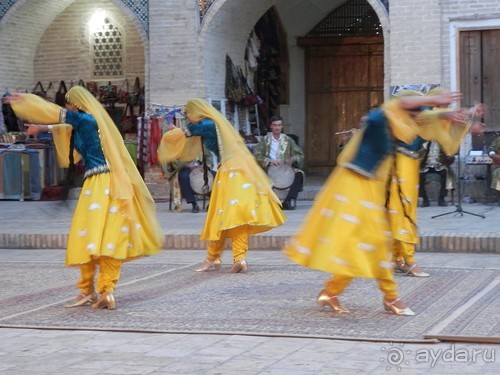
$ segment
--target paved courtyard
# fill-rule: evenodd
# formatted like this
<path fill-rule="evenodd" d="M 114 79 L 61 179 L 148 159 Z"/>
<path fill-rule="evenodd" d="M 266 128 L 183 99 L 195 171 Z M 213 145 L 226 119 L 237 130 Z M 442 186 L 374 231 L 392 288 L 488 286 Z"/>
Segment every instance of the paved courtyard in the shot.
<path fill-rule="evenodd" d="M 0 274 L 0 283 L 6 288 L 0 295 L 4 302 L 0 307 L 0 374 L 297 374 L 382 374 L 393 373 L 416 374 L 500 374 L 500 346 L 496 344 L 458 341 L 436 342 L 429 340 L 398 341 L 355 339 L 344 340 L 323 338 L 312 335 L 239 334 L 233 330 L 229 333 L 175 332 L 143 332 L 131 329 L 107 330 L 97 324 L 92 330 L 30 328 L 26 322 L 48 310 L 64 315 L 63 302 L 74 295 L 74 283 L 78 276 L 77 270 L 64 268 L 64 247 L 74 202 L 22 202 L 2 201 L 0 207 L 3 218 L 0 230 L 0 269 L 14 271 L 18 266 L 31 270 L 20 274 L 5 271 Z M 500 246 L 498 226 L 500 219 L 500 207 L 493 205 L 468 204 L 463 207 L 467 211 L 486 215 L 484 219 L 471 215 L 452 214 L 434 218 L 433 216 L 455 211 L 455 206 L 419 208 L 419 221 L 424 249 L 417 255 L 420 265 L 431 272 L 435 281 L 452 272 L 474 275 L 490 272 L 489 293 L 497 291 L 500 274 Z M 197 238 L 205 216 L 203 212 L 192 214 L 188 211 L 179 214 L 169 211 L 167 203 L 158 203 L 158 217 L 170 243 L 162 254 L 130 263 L 132 276 L 146 280 L 156 277 L 150 273 L 159 263 L 185 272 L 188 279 L 194 266 L 205 257 L 204 246 Z M 285 212 L 289 218 L 286 224 L 255 241 L 249 255 L 250 273 L 234 277 L 252 278 L 268 267 L 287 267 L 291 264 L 279 251 L 282 243 L 297 229 L 311 205 L 311 201 L 299 201 L 298 210 Z M 292 289 L 285 293 L 286 302 L 277 306 L 278 315 L 289 315 L 299 304 L 304 311 L 303 320 L 310 314 L 316 319 L 315 294 L 306 290 Z M 118 309 L 114 311 L 99 311 L 104 322 L 121 323 L 113 320 L 120 314 L 133 314 L 150 308 L 150 303 L 134 303 L 139 306 L 127 310 L 127 280 L 117 290 Z M 476 313 L 498 331 L 500 317 L 500 299 L 495 297 L 490 303 L 477 305 L 479 296 L 463 302 L 464 307 L 476 307 Z M 194 320 L 207 312 L 194 297 L 184 309 Z M 419 280 L 397 275 L 403 291 Z M 308 287 L 315 291 L 320 288 L 325 275 L 311 280 Z M 418 311 L 419 301 L 425 301 L 428 294 L 411 296 L 412 306 Z M 373 317 L 386 320 L 377 300 Z M 345 304 L 360 306 L 364 301 L 357 302 L 347 294 Z M 450 319 L 461 320 L 458 310 L 449 312 Z M 338 316 L 331 315 L 331 325 L 342 325 Z M 224 264 L 231 264 L 230 251 L 225 252 Z M 22 312 L 15 305 L 28 302 L 28 307 Z M 263 289 L 262 298 L 273 288 L 274 284 Z M 328 313 L 324 311 L 325 327 L 329 328 Z M 391 317 L 397 325 L 406 317 Z M 145 301 L 152 299 L 147 295 L 137 297 Z M 17 317 L 22 327 L 13 327 Z M 60 293 L 60 297 L 52 298 L 52 293 Z M 1 326 L 9 320 L 10 327 Z M 448 322 L 443 318 L 441 326 Z"/>

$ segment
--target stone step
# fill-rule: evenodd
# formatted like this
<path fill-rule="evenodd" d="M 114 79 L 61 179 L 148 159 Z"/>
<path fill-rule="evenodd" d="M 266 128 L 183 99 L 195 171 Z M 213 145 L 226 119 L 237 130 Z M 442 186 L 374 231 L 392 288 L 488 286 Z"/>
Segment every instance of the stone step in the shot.
<path fill-rule="evenodd" d="M 417 247 L 416 251 L 440 253 L 481 253 L 500 254 L 500 242 L 497 235 L 486 234 L 468 235 L 442 235 L 429 233 L 421 235 L 421 242 Z M 67 245 L 68 234 L 47 234 L 0 233 L 0 248 L 31 249 L 65 249 Z M 184 234 L 177 231 L 176 233 L 166 234 L 164 249 L 189 250 L 199 250 L 206 249 L 207 243 L 199 240 L 199 234 Z M 261 234 L 250 237 L 249 246 L 250 250 L 281 250 L 292 234 L 272 234 L 272 230 L 269 234 Z M 231 245 L 227 242 L 227 249 Z"/>

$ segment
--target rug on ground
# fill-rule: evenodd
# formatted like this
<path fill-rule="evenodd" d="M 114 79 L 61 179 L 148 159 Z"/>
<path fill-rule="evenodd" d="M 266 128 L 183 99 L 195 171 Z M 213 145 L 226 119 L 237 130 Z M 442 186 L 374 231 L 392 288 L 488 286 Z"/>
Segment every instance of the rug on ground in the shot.
<path fill-rule="evenodd" d="M 1 278 L 10 285 L 0 293 L 0 327 L 14 327 L 42 329 L 66 329 L 186 333 L 208 333 L 311 337 L 404 342 L 431 339 L 439 335 L 466 336 L 470 333 L 494 339 L 500 337 L 499 315 L 500 289 L 496 270 L 428 268 L 432 275 L 428 278 L 396 277 L 401 297 L 417 314 L 412 317 L 402 317 L 384 313 L 382 305 L 382 297 L 375 280 L 355 279 L 341 297 L 342 304 L 350 310 L 350 314 L 336 314 L 327 309 L 319 310 L 314 299 L 330 275 L 293 265 L 253 265 L 247 274 L 230 274 L 226 272 L 195 273 L 193 264 L 124 264 L 120 283 L 115 293 L 117 310 L 94 310 L 89 307 L 66 309 L 62 306 L 78 293 L 74 285 L 79 276 L 78 269 L 66 268 L 61 264 L 47 263 L 35 265 L 26 263 L 0 264 Z"/>

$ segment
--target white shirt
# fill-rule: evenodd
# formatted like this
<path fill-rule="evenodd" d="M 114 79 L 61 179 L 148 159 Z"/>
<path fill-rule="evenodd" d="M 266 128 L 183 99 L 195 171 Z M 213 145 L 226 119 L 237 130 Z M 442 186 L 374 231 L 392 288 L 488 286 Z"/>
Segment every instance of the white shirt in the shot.
<path fill-rule="evenodd" d="M 271 145 L 269 155 L 269 159 L 272 160 L 277 160 L 278 158 L 278 153 L 280 141 L 282 139 L 282 135 L 280 134 L 279 138 L 277 140 L 272 134 L 271 137 Z"/>

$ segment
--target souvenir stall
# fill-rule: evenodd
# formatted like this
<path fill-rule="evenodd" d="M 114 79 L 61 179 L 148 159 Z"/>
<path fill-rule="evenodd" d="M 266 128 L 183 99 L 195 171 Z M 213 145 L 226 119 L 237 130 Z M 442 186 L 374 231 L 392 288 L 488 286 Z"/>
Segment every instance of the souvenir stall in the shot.
<path fill-rule="evenodd" d="M 235 66 L 229 56 L 226 57 L 225 95 L 227 100 L 227 116 L 243 136 L 249 148 L 253 149 L 258 139 L 267 133 L 270 118 L 274 115 L 281 115 L 286 117 L 286 113 L 282 113 L 282 109 L 286 110 L 289 95 L 288 80 L 288 54 L 286 48 L 286 37 L 276 12 L 271 9 L 261 17 L 248 37 L 245 52 L 244 66 Z M 284 118 L 285 126 L 289 125 L 288 118 Z"/>
<path fill-rule="evenodd" d="M 139 168 L 139 153 L 138 148 L 140 131 L 139 126 L 142 122 L 142 117 L 144 116 L 145 100 L 144 95 L 145 87 L 141 87 L 139 77 L 136 77 L 131 89 L 127 78 L 124 80 L 119 87 L 108 81 L 108 85 L 100 86 L 97 90 L 97 96 L 117 126 L 123 137 L 125 145 L 135 163 Z"/>
<path fill-rule="evenodd" d="M 137 165 L 140 172 L 144 176 L 146 168 L 151 168 L 158 165 L 157 152 L 162 136 L 167 130 L 167 126 L 172 123 L 181 126 L 186 124 L 186 120 L 182 112 L 181 108 L 174 106 L 172 107 L 160 104 L 150 104 L 142 116 L 137 117 L 137 150 L 136 155 Z"/>
<path fill-rule="evenodd" d="M 0 199 L 15 200 L 41 200 L 43 189 L 53 185 L 57 185 L 59 181 L 64 179 L 64 171 L 57 166 L 54 145 L 50 135 L 46 134 L 42 135 L 37 139 L 28 139 L 24 132 L 24 124 L 16 117 L 9 104 L 2 102 L 2 114 L 0 128 Z M 3 96 L 9 95 L 8 89 Z"/>
<path fill-rule="evenodd" d="M 0 199 L 9 199 L 22 200 L 27 199 L 34 200 L 38 200 L 42 198 L 42 190 L 48 187 L 54 186 L 63 181 L 65 175 L 64 170 L 57 166 L 55 151 L 52 140 L 48 138 L 32 139 L 27 139 L 23 133 L 5 133 L 0 135 Z"/>
<path fill-rule="evenodd" d="M 16 117 L 9 104 L 2 102 L 2 110 L 0 120 L 0 199 L 39 200 L 52 200 L 65 199 L 67 191 L 66 180 L 67 170 L 58 167 L 54 145 L 51 134 L 41 134 L 35 139 L 26 137 L 24 123 Z M 46 85 L 39 81 L 30 92 L 63 107 L 65 103 L 65 96 L 67 92 L 75 83 L 86 88 L 97 97 L 111 116 L 124 138 L 125 144 L 132 157 L 137 161 L 137 114 L 144 113 L 144 87 L 141 86 L 138 76 L 130 89 L 127 78 L 120 85 L 109 81 L 103 85 L 93 81 L 85 83 L 82 79 L 67 84 L 62 80 L 57 83 L 50 82 Z M 71 187 L 79 187 L 83 178 L 79 178 L 84 166 L 76 165 L 77 183 Z M 2 97 L 10 95 L 7 88 Z M 29 92 L 17 88 L 16 92 Z"/>

